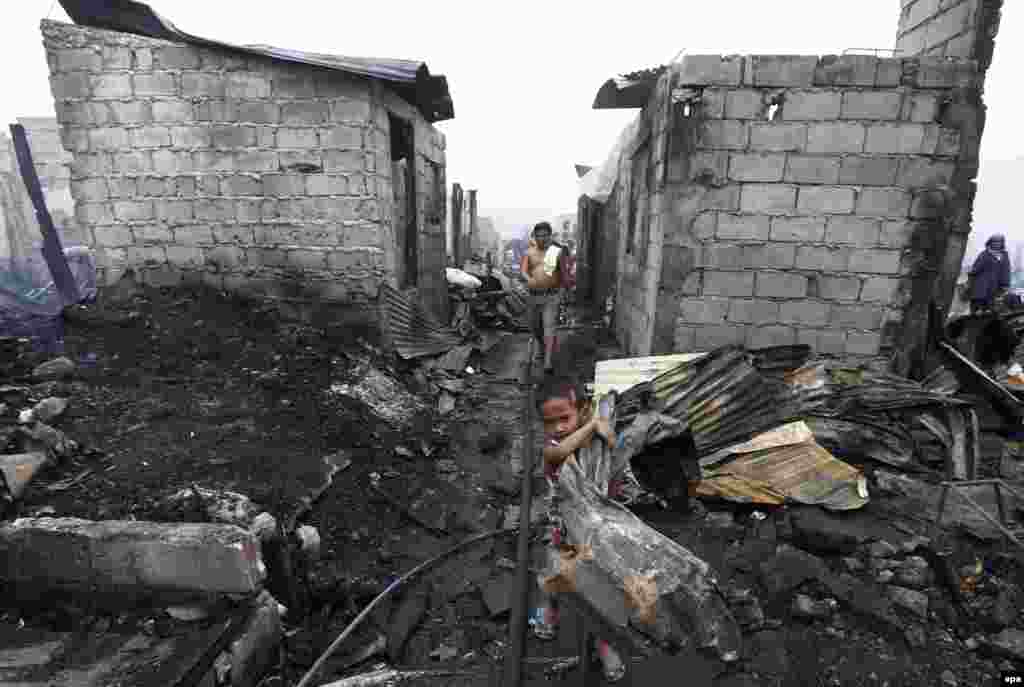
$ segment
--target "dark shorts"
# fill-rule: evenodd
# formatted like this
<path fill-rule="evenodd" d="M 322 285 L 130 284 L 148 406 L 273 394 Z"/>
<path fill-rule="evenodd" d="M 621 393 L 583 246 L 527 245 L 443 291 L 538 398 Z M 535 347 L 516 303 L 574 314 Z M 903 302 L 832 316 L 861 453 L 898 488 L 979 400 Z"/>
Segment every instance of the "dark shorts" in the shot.
<path fill-rule="evenodd" d="M 556 335 L 560 298 L 559 289 L 530 289 L 529 294 L 529 301 L 531 316 L 531 325 L 538 337 L 552 337 Z"/>

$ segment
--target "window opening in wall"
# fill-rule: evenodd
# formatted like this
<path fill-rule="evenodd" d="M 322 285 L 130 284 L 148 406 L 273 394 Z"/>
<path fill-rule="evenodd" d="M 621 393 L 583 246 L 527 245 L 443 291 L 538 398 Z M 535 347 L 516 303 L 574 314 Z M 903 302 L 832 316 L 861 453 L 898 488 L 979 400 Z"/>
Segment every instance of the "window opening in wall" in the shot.
<path fill-rule="evenodd" d="M 411 123 L 389 113 L 390 153 L 392 168 L 392 183 L 394 198 L 394 231 L 399 260 L 399 278 L 400 288 L 409 288 L 417 285 L 419 269 L 419 237 L 416 207 L 416 176 L 414 131 Z"/>
<path fill-rule="evenodd" d="M 774 103 L 769 106 L 768 110 L 767 119 L 769 121 L 774 121 L 779 107 L 778 103 Z"/>
<path fill-rule="evenodd" d="M 647 244 L 649 240 L 649 194 L 651 186 L 650 153 L 649 137 L 637 149 L 632 158 L 631 164 L 630 187 L 630 214 L 626 248 L 628 254 L 638 255 L 640 264 L 646 264 Z M 637 231 L 638 227 L 640 236 L 638 242 Z"/>

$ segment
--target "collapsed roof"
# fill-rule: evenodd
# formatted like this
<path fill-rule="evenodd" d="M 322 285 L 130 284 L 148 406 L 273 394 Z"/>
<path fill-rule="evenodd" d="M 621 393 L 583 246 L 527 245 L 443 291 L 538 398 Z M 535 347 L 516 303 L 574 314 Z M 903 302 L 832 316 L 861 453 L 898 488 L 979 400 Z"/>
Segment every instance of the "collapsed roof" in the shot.
<path fill-rule="evenodd" d="M 76 24 L 176 42 L 268 57 L 280 61 L 304 64 L 347 73 L 387 82 L 396 93 L 416 107 L 430 123 L 454 118 L 453 104 L 444 75 L 431 75 L 426 64 L 420 61 L 380 58 L 354 57 L 303 52 L 264 45 L 235 45 L 203 38 L 183 32 L 161 16 L 148 5 L 134 0 L 60 0 L 61 5 Z"/>

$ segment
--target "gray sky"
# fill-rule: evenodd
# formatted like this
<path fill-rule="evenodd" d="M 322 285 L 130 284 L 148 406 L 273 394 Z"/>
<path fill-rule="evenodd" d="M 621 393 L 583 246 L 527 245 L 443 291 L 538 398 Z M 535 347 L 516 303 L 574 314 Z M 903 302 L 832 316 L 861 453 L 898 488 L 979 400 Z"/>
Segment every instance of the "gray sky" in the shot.
<path fill-rule="evenodd" d="M 457 118 L 439 125 L 448 139 L 448 181 L 478 189 L 482 214 L 496 214 L 500 225 L 523 223 L 576 209 L 576 181 L 573 163 L 599 164 L 634 111 L 596 111 L 589 108 L 600 84 L 613 75 L 668 62 L 682 50 L 690 54 L 838 54 L 849 48 L 891 48 L 895 43 L 899 0 L 828 1 L 814 0 L 720 0 L 710 3 L 633 0 L 627 3 L 521 0 L 515 3 L 432 2 L 393 0 L 387 3 L 290 0 L 286 3 L 254 3 L 249 0 L 153 0 L 150 5 L 182 30 L 205 37 L 239 43 L 263 43 L 307 51 L 426 60 L 432 72 L 447 75 Z M 985 184 L 987 161 L 1023 159 L 1019 163 L 999 167 L 1024 172 L 1024 139 L 1019 135 L 1017 115 L 1021 101 L 1010 65 L 1024 64 L 1024 12 L 1018 2 L 1006 2 L 987 87 L 988 118 L 982 146 L 982 169 L 976 206 L 979 234 L 1000 223 L 1011 236 L 1009 183 Z M 51 19 L 69 20 L 54 0 L 19 0 L 6 3 L 0 33 L 0 63 L 5 64 L 0 118 L 5 124 L 20 116 L 54 116 L 38 23 L 53 6 Z"/>

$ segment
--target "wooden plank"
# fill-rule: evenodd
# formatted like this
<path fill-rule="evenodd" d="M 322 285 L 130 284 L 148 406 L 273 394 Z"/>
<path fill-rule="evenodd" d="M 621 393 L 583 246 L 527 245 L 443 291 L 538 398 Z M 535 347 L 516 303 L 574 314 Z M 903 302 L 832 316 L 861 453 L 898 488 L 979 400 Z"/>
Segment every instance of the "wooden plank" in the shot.
<path fill-rule="evenodd" d="M 40 183 L 34 166 L 24 126 L 18 124 L 11 124 L 10 129 L 20 172 L 33 205 L 43 238 L 42 252 L 64 305 L 70 305 L 81 301 L 81 296 L 66 259 L 61 242 L 45 202 Z"/>

